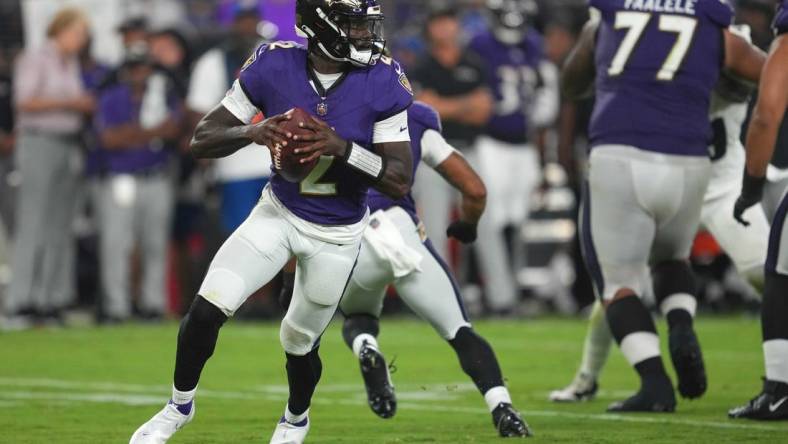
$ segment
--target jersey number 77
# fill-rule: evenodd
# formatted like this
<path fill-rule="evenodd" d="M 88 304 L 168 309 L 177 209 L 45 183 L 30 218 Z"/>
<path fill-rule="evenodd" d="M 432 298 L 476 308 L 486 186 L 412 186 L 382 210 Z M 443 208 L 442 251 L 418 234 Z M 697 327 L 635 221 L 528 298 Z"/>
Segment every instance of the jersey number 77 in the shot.
<path fill-rule="evenodd" d="M 658 27 L 660 31 L 677 34 L 677 38 L 673 47 L 656 76 L 657 80 L 666 81 L 671 81 L 681 66 L 691 46 L 697 23 L 695 18 L 676 15 L 658 15 Z M 626 29 L 626 34 L 608 69 L 608 75 L 613 76 L 620 75 L 624 70 L 628 61 L 651 20 L 655 16 L 650 13 L 623 11 L 618 11 L 615 18 L 615 30 Z"/>

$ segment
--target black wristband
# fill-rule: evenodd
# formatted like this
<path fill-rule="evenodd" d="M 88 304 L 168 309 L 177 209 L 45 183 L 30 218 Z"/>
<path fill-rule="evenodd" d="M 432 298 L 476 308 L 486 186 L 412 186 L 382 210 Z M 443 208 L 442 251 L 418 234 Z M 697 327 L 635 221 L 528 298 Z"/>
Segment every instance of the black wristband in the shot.
<path fill-rule="evenodd" d="M 351 141 L 348 141 L 345 154 L 342 159 L 345 164 L 368 177 L 377 182 L 384 176 L 387 164 L 386 158 L 357 145 Z"/>

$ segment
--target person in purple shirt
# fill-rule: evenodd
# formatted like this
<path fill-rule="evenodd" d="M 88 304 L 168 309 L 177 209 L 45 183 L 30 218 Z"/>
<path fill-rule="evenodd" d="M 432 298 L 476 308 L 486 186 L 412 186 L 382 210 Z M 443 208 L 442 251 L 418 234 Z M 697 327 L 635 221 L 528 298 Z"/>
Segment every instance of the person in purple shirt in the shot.
<path fill-rule="evenodd" d="M 393 199 L 373 189 L 369 197 L 370 209 L 373 213 L 365 234 L 357 265 L 343 296 L 340 309 L 344 316 L 343 337 L 358 359 L 365 384 L 370 408 L 381 418 L 390 418 L 396 413 L 396 399 L 385 359 L 378 346 L 379 320 L 387 287 L 392 283 L 401 299 L 418 315 L 429 322 L 456 352 L 463 370 L 473 381 L 485 399 L 497 431 L 503 437 L 528 436 L 530 432 L 528 426 L 514 407 L 495 354 L 490 346 L 471 326 L 458 291 L 458 286 L 450 270 L 425 234 L 424 226 L 419 220 L 411 194 L 401 199 Z M 478 224 L 486 203 L 486 186 L 461 154 L 448 144 L 441 134 L 440 118 L 434 108 L 416 101 L 408 110 L 408 120 L 415 171 L 421 162 L 434 169 L 450 184 L 462 193 L 462 216 L 448 227 L 446 235 L 467 243 L 475 242 Z"/>
<path fill-rule="evenodd" d="M 180 134 L 181 105 L 172 93 L 165 102 L 156 91 L 151 92 L 149 82 L 153 69 L 145 44 L 138 44 L 129 49 L 123 66 L 119 72 L 119 83 L 104 90 L 99 96 L 94 125 L 98 138 L 97 173 L 98 186 L 94 189 L 99 228 L 101 272 L 101 281 L 104 299 L 99 321 L 116 322 L 127 319 L 131 313 L 131 295 L 129 258 L 137 243 L 141 248 L 142 279 L 141 297 L 138 303 L 139 312 L 146 318 L 159 319 L 163 317 L 166 305 L 166 287 L 165 283 L 167 248 L 174 193 L 170 167 L 171 151 L 169 144 Z"/>
<path fill-rule="evenodd" d="M 489 30 L 474 37 L 469 46 L 485 63 L 487 83 L 496 100 L 493 113 L 483 133 L 475 142 L 474 164 L 488 188 L 488 205 L 484 223 L 480 225 L 479 242 L 474 246 L 479 255 L 479 266 L 484 279 L 485 296 L 489 308 L 496 313 L 506 314 L 514 311 L 519 300 L 519 290 L 515 277 L 515 271 L 525 265 L 523 244 L 515 239 L 509 246 L 505 232 L 507 228 L 520 229 L 528 219 L 531 196 L 541 181 L 541 155 L 542 147 L 538 146 L 539 132 L 554 122 L 558 114 L 560 99 L 558 88 L 557 68 L 545 56 L 543 36 L 531 25 L 540 10 L 534 0 L 487 0 L 487 7 L 490 17 Z"/>
<path fill-rule="evenodd" d="M 316 167 L 301 183 L 292 183 L 276 172 L 247 220 L 228 238 L 215 257 L 194 302 L 183 321 L 178 338 L 172 398 L 164 408 L 135 432 L 130 443 L 163 443 L 194 418 L 194 398 L 201 371 L 215 348 L 220 328 L 251 294 L 273 278 L 294 255 L 298 259 L 293 298 L 281 325 L 280 340 L 285 352 L 290 393 L 286 409 L 272 436 L 271 443 L 302 443 L 310 428 L 309 407 L 323 368 L 318 353 L 320 337 L 334 314 L 358 257 L 362 234 L 368 222 L 367 190 L 372 187 L 398 200 L 408 193 L 413 172 L 406 111 L 413 100 L 409 81 L 397 62 L 381 54 L 386 42 L 380 37 L 383 14 L 377 0 L 300 0 L 295 4 L 298 29 L 309 39 L 307 48 L 289 41 L 261 45 L 248 60 L 226 98 L 200 121 L 191 144 L 192 153 L 201 158 L 220 158 L 254 142 L 268 147 L 272 152 L 293 141 L 308 143 L 294 151 L 303 161 L 318 160 Z M 297 107 L 317 116 L 297 123 L 315 134 L 294 136 L 278 126 L 293 116 L 288 111 Z M 251 121 L 260 111 L 269 118 L 252 125 Z"/>
<path fill-rule="evenodd" d="M 562 85 L 565 95 L 579 98 L 595 86 L 596 102 L 590 126 L 591 149 L 588 180 L 581 217 L 581 233 L 584 258 L 604 306 L 611 333 L 642 380 L 640 390 L 630 398 L 610 405 L 609 412 L 651 411 L 673 412 L 677 403 L 671 381 L 663 365 L 654 321 L 640 298 L 645 291 L 644 270 L 651 269 L 656 301 L 668 320 L 670 353 L 678 378 L 678 390 L 685 399 L 702 396 L 707 385 L 701 350 L 692 324 L 696 306 L 694 277 L 687 261 L 697 227 L 710 172 L 710 162 L 707 151 L 711 130 L 708 116 L 711 94 L 722 66 L 742 78 L 757 82 L 762 56 L 743 39 L 728 31 L 734 13 L 724 0 L 683 0 L 667 3 L 632 0 L 590 0 L 599 17 L 589 22 L 563 70 Z"/>
<path fill-rule="evenodd" d="M 762 316 L 762 333 L 766 375 L 762 391 L 747 404 L 729 410 L 729 417 L 762 420 L 788 419 L 788 240 L 786 220 L 788 213 L 788 194 L 784 194 L 772 222 L 765 271 L 765 287 L 763 293 Z M 747 157 L 741 194 L 734 208 L 734 217 L 744 225 L 748 225 L 743 212 L 762 200 L 766 183 L 766 170 L 775 151 L 777 135 L 788 105 L 788 0 L 781 0 L 774 24 L 777 37 L 773 44 L 761 78 L 758 101 L 753 113 L 746 142 Z"/>

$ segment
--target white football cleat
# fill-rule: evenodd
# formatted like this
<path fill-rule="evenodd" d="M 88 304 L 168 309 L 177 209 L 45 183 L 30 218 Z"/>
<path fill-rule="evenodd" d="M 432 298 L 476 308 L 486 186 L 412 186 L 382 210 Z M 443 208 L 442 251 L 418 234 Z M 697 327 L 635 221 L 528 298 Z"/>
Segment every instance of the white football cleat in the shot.
<path fill-rule="evenodd" d="M 182 414 L 173 403 L 168 403 L 164 408 L 136 430 L 130 440 L 129 444 L 164 444 L 177 431 L 187 424 L 193 419 L 195 412 L 195 406 L 194 402 L 188 415 Z"/>
<path fill-rule="evenodd" d="M 563 389 L 550 392 L 549 397 L 550 401 L 557 402 L 577 402 L 591 400 L 595 397 L 598 387 L 596 379 L 584 373 L 579 373 L 575 378 L 570 385 Z"/>
<path fill-rule="evenodd" d="M 304 420 L 296 424 L 292 424 L 286 421 L 284 417 L 282 417 L 276 427 L 269 444 L 302 444 L 305 440 L 310 427 L 310 422 L 308 416 Z"/>

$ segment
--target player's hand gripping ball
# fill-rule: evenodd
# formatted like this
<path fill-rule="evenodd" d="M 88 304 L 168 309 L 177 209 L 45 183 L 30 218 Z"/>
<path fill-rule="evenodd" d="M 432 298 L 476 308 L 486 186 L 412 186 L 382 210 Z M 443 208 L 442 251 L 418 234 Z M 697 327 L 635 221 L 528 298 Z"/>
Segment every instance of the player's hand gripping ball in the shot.
<path fill-rule="evenodd" d="M 296 153 L 296 150 L 308 147 L 313 144 L 301 137 L 315 134 L 313 130 L 304 127 L 304 123 L 311 122 L 312 118 L 307 112 L 299 108 L 295 108 L 285 113 L 290 119 L 281 120 L 277 122 L 278 128 L 293 136 L 284 143 L 276 143 L 271 150 L 274 168 L 278 174 L 288 181 L 296 183 L 300 182 L 308 176 L 319 160 L 319 156 L 312 158 L 308 155 Z"/>

